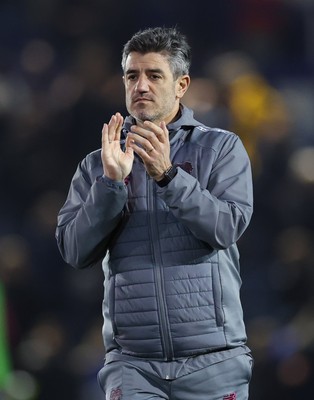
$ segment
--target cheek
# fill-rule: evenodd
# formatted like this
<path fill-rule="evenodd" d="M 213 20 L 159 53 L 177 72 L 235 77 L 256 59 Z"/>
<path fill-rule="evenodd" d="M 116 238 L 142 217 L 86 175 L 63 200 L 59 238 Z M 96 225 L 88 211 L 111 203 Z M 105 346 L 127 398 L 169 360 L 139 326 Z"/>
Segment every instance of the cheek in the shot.
<path fill-rule="evenodd" d="M 132 102 L 132 92 L 130 90 L 126 90 L 125 93 L 125 105 L 127 109 L 130 113 L 132 113 L 135 106 L 134 105 Z"/>
<path fill-rule="evenodd" d="M 125 88 L 125 98 L 127 102 L 130 102 L 131 96 L 131 91 L 129 89 Z"/>
<path fill-rule="evenodd" d="M 178 92 L 179 91 L 175 89 L 177 88 L 173 88 L 169 90 L 168 89 L 167 96 L 169 100 L 169 101 L 174 102 L 175 102 L 178 97 L 179 97 Z"/>

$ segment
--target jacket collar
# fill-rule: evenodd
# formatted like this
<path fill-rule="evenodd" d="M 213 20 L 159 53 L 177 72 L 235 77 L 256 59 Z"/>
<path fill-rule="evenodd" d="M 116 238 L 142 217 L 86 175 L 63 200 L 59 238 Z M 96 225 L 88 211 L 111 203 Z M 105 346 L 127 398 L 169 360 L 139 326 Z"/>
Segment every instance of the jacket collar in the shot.
<path fill-rule="evenodd" d="M 173 122 L 167 125 L 169 132 L 173 131 L 177 131 L 181 128 L 186 127 L 200 126 L 200 123 L 194 119 L 193 111 L 187 107 L 182 104 L 180 104 L 180 110 L 181 114 L 179 118 Z"/>

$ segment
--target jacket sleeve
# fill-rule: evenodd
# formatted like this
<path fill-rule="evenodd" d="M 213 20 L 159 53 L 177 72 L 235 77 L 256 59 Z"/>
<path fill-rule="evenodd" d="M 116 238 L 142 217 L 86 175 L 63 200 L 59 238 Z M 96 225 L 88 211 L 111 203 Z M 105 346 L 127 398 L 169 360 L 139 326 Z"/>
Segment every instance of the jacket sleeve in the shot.
<path fill-rule="evenodd" d="M 251 168 L 250 161 L 242 143 L 236 135 L 231 135 L 220 151 L 211 169 L 206 187 L 202 187 L 197 179 L 179 167 L 177 175 L 166 187 L 157 190 L 175 216 L 188 227 L 195 237 L 209 244 L 212 248 L 221 249 L 227 248 L 237 241 L 248 226 L 253 210 L 253 194 Z M 205 158 L 202 162 L 206 162 Z"/>
<path fill-rule="evenodd" d="M 56 238 L 60 252 L 65 261 L 75 267 L 82 268 L 89 266 L 93 264 L 106 255 L 107 247 L 112 233 L 117 226 L 123 214 L 124 207 L 127 197 L 126 187 L 123 183 L 113 181 L 105 178 L 92 180 L 89 171 L 88 163 L 85 158 L 80 164 L 72 180 L 67 199 L 65 203 L 59 212 L 56 233 Z"/>

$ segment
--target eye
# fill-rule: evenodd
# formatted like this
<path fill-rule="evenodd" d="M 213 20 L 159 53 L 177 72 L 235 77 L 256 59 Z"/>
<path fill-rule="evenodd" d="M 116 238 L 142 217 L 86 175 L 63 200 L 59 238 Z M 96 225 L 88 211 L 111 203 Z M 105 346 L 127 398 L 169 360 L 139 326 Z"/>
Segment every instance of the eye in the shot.
<path fill-rule="evenodd" d="M 127 80 L 131 81 L 135 81 L 137 78 L 138 77 L 134 74 L 129 74 L 131 75 L 127 75 Z"/>
<path fill-rule="evenodd" d="M 161 76 L 157 74 L 154 74 L 150 76 L 151 79 L 156 81 L 162 78 L 161 77 Z"/>

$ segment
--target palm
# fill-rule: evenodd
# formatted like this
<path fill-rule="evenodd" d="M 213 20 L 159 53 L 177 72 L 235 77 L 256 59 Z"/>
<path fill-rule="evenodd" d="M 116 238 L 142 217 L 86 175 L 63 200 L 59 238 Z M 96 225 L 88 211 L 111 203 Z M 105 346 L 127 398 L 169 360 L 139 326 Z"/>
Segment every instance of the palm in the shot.
<path fill-rule="evenodd" d="M 120 142 L 116 140 L 114 142 L 110 143 L 108 147 L 102 150 L 102 156 L 104 168 L 106 175 L 113 177 L 116 180 L 123 180 L 130 172 L 132 168 L 134 157 L 133 151 L 127 147 L 125 151 L 121 150 Z"/>
<path fill-rule="evenodd" d="M 122 150 L 120 144 L 121 131 L 123 123 L 123 118 L 120 113 L 114 114 L 108 124 L 104 124 L 102 135 L 102 150 L 101 154 L 104 170 L 104 174 L 111 179 L 119 181 L 123 181 L 129 174 L 132 168 L 134 157 L 133 149 L 129 146 L 129 139 L 126 140 L 126 147 L 125 151 Z"/>

